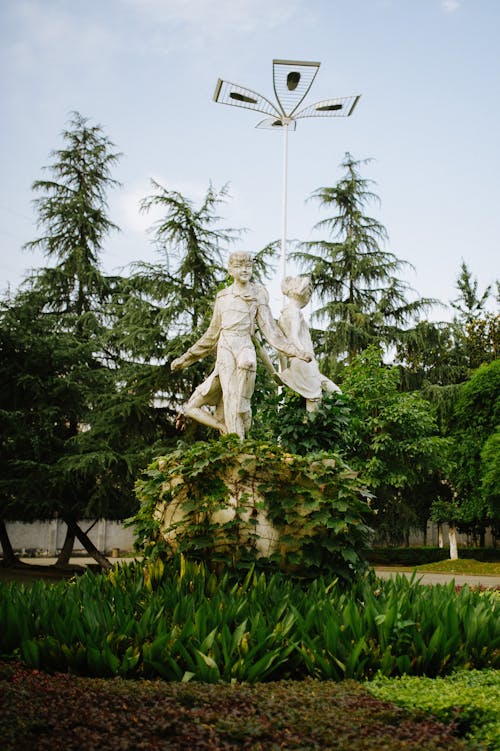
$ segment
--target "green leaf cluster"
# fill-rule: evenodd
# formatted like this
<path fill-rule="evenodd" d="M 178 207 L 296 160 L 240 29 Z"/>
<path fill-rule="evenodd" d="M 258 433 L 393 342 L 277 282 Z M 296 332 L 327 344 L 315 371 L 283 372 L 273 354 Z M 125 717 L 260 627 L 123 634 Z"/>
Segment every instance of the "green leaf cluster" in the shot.
<path fill-rule="evenodd" d="M 380 541 L 396 544 L 406 541 L 410 528 L 426 524 L 430 511 L 431 502 L 447 489 L 442 482 L 449 464 L 449 440 L 439 435 L 435 416 L 427 401 L 417 392 L 408 393 L 400 390 L 401 375 L 399 368 L 382 365 L 380 350 L 370 347 L 357 357 L 346 371 L 343 386 L 351 411 L 351 429 L 354 440 L 346 458 L 360 474 L 375 495 L 375 506 L 378 515 L 374 522 Z"/>
<path fill-rule="evenodd" d="M 368 544 L 370 533 L 367 521 L 371 515 L 369 504 L 370 495 L 358 478 L 340 457 L 326 452 L 302 456 L 288 452 L 276 443 L 248 440 L 241 442 L 234 434 L 221 439 L 184 446 L 154 461 L 135 487 L 141 507 L 134 520 L 140 548 L 155 552 L 161 542 L 156 513 L 159 506 L 179 505 L 184 518 L 176 524 L 175 549 L 192 556 L 229 565 L 247 565 L 257 558 L 257 515 L 263 511 L 279 532 L 279 550 L 261 561 L 310 576 L 320 573 L 333 573 L 348 581 L 366 568 L 361 552 Z M 228 478 L 235 476 L 244 491 L 238 498 L 230 521 L 217 521 L 218 513 L 232 508 Z M 254 488 L 258 495 L 257 507 L 252 507 L 247 488 Z"/>

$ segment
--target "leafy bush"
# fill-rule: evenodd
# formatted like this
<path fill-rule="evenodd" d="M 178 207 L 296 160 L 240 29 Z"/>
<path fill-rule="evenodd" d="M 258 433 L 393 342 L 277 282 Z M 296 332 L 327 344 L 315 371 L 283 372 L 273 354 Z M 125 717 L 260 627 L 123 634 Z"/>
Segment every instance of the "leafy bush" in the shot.
<path fill-rule="evenodd" d="M 348 592 L 335 581 L 317 579 L 302 586 L 284 575 L 249 572 L 244 576 L 217 575 L 203 564 L 188 563 L 181 557 L 178 567 L 161 561 L 118 567 L 106 575 L 85 574 L 74 581 L 51 585 L 38 581 L 28 588 L 11 583 L 0 583 L 0 655 L 21 655 L 30 667 L 67 671 L 94 676 L 158 677 L 176 681 L 264 681 L 290 678 L 367 679 L 379 672 L 388 676 L 407 674 L 437 676 L 465 666 L 479 668 L 500 667 L 500 627 L 499 600 L 464 587 L 457 593 L 452 585 L 425 587 L 401 577 L 391 581 L 360 581 Z"/>
<path fill-rule="evenodd" d="M 156 460 L 148 468 L 144 478 L 137 483 L 137 494 L 142 506 L 134 520 L 138 542 L 145 554 L 156 553 L 163 537 L 158 520 L 158 510 L 180 509 L 181 518 L 168 524 L 168 531 L 175 529 L 175 550 L 191 557 L 228 565 L 247 566 L 258 558 L 259 520 L 269 520 L 279 538 L 275 551 L 269 556 L 264 555 L 259 563 L 271 564 L 306 575 L 332 574 L 349 581 L 367 568 L 360 551 L 368 544 L 370 532 L 365 520 L 372 514 L 368 502 L 371 496 L 356 475 L 338 456 L 326 452 L 304 456 L 289 453 L 274 443 L 248 440 L 243 442 L 232 434 L 219 440 L 184 446 Z"/>
<path fill-rule="evenodd" d="M 377 698 L 393 702 L 399 706 L 423 710 L 447 723 L 453 722 L 458 726 L 461 735 L 465 735 L 482 744 L 481 748 L 497 751 L 500 747 L 500 671 L 490 670 L 476 671 L 458 671 L 445 679 L 438 678 L 433 680 L 425 677 L 404 676 L 395 680 L 378 677 L 365 686 Z"/>
<path fill-rule="evenodd" d="M 353 438 L 350 425 L 350 408 L 347 400 L 342 394 L 324 394 L 316 409 L 312 412 L 306 411 L 305 398 L 286 389 L 283 395 L 276 393 L 268 397 L 256 413 L 251 435 L 255 437 L 277 441 L 289 452 L 302 455 L 326 451 L 344 453 L 350 448 Z"/>

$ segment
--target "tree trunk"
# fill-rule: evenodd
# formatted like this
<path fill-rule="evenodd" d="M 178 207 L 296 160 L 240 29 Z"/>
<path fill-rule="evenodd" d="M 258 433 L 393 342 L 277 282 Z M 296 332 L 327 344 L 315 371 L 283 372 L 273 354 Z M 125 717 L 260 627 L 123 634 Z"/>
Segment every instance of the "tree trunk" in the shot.
<path fill-rule="evenodd" d="M 63 519 L 68 526 L 68 530 L 76 537 L 86 550 L 103 569 L 111 569 L 112 565 L 109 561 L 96 547 L 91 541 L 87 535 L 79 526 L 74 519 L 63 517 Z"/>
<path fill-rule="evenodd" d="M 70 558 L 73 551 L 75 539 L 75 534 L 74 530 L 67 526 L 66 534 L 63 546 L 60 552 L 55 565 L 58 566 L 68 566 Z"/>
<path fill-rule="evenodd" d="M 438 524 L 437 535 L 438 533 L 438 547 L 443 549 L 444 545 L 443 530 L 442 524 Z"/>
<path fill-rule="evenodd" d="M 20 563 L 19 558 L 15 554 L 10 541 L 4 519 L 0 519 L 0 543 L 3 553 L 3 557 L 2 566 L 12 566 Z"/>
<path fill-rule="evenodd" d="M 449 536 L 450 558 L 452 560 L 458 560 L 458 551 L 456 531 L 456 527 L 450 522 L 449 529 Z"/>

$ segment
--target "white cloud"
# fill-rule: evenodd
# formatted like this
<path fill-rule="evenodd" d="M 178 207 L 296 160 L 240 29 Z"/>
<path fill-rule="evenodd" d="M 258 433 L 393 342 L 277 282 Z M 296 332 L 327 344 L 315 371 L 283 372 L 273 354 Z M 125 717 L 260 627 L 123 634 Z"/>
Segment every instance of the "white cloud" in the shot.
<path fill-rule="evenodd" d="M 138 182 L 133 186 L 119 192 L 115 198 L 113 205 L 113 219 L 122 230 L 135 232 L 144 233 L 157 221 L 165 215 L 165 211 L 160 207 L 153 206 L 148 212 L 140 212 L 140 204 L 144 198 L 156 192 L 149 179 L 145 179 Z M 206 196 L 208 185 L 193 181 L 189 182 L 180 180 L 169 180 L 163 176 L 154 175 L 154 180 L 165 188 L 176 190 L 193 203 L 195 207 L 199 206 Z"/>
<path fill-rule="evenodd" d="M 446 13 L 451 13 L 457 10 L 460 6 L 460 1 L 458 0 L 441 0 L 441 5 L 443 9 Z"/>
<path fill-rule="evenodd" d="M 267 0 L 124 0 L 131 6 L 157 23 L 171 23 L 203 29 L 206 33 L 217 32 L 252 32 L 259 28 L 274 28 L 286 22 L 296 15 L 303 0 L 275 0 L 271 3 Z"/>
<path fill-rule="evenodd" d="M 112 51 L 115 46 L 114 36 L 103 25 L 91 22 L 89 16 L 73 13 L 70 6 L 62 7 L 58 4 L 51 5 L 37 0 L 25 0 L 14 5 L 15 17 L 19 26 L 19 36 L 6 45 L 12 67 L 21 72 L 27 72 L 39 68 L 44 61 L 49 60 L 56 62 L 71 59 L 92 63 L 97 53 L 102 61 L 103 53 Z"/>

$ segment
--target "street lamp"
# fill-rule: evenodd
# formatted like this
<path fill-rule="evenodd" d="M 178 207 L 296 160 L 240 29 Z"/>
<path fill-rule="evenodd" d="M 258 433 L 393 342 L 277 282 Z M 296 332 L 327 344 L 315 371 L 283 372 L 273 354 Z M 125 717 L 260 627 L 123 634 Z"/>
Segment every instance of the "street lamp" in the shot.
<path fill-rule="evenodd" d="M 320 62 L 280 60 L 274 59 L 273 64 L 273 84 L 277 105 L 253 90 L 219 79 L 213 97 L 215 102 L 249 109 L 264 113 L 269 116 L 257 124 L 257 128 L 282 128 L 284 133 L 283 150 L 282 207 L 281 260 L 282 279 L 286 274 L 286 241 L 288 134 L 289 129 L 295 130 L 297 119 L 309 117 L 347 117 L 351 115 L 361 95 L 322 100 L 298 110 L 310 89 L 320 66 Z"/>

